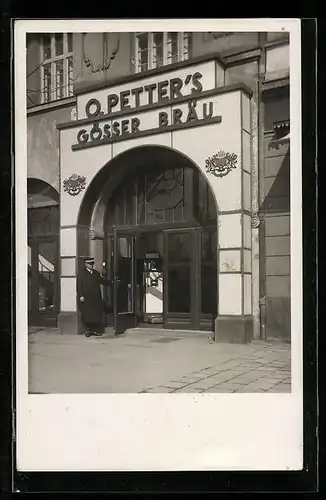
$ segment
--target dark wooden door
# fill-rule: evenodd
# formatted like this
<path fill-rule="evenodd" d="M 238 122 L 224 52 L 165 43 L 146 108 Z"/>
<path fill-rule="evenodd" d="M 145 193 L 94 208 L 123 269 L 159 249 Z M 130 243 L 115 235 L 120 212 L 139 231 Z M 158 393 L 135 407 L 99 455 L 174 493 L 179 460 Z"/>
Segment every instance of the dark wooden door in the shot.
<path fill-rule="evenodd" d="M 192 229 L 176 230 L 167 230 L 165 233 L 165 248 L 164 271 L 165 278 L 164 297 L 164 328 L 199 329 L 199 268 L 200 250 L 199 252 L 200 231 L 196 228 Z"/>

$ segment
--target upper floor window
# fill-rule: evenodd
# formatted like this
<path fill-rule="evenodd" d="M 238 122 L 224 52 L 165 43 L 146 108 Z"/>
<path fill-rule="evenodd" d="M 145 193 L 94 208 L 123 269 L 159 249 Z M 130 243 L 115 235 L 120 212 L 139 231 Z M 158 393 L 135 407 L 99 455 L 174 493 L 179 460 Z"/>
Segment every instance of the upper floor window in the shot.
<path fill-rule="evenodd" d="M 73 95 L 73 37 L 72 33 L 56 33 L 52 34 L 43 34 L 41 40 L 41 89 L 42 103 L 54 101 L 68 97 Z"/>
<path fill-rule="evenodd" d="M 136 72 L 142 72 L 150 69 L 157 68 L 170 64 L 189 59 L 190 55 L 192 38 L 191 33 L 185 32 L 144 32 L 135 34 L 135 62 Z"/>

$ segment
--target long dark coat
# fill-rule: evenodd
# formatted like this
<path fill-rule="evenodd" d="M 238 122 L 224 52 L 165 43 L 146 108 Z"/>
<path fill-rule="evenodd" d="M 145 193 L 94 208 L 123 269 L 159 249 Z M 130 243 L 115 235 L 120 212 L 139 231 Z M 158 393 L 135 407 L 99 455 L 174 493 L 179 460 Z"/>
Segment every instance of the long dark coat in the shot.
<path fill-rule="evenodd" d="M 103 302 L 100 285 L 112 285 L 112 281 L 104 279 L 99 272 L 94 269 L 91 274 L 87 269 L 83 269 L 80 274 L 78 280 L 78 298 L 81 310 L 82 321 L 86 324 L 91 323 L 95 323 L 102 324 L 103 320 Z M 84 297 L 84 302 L 80 302 L 80 297 Z"/>

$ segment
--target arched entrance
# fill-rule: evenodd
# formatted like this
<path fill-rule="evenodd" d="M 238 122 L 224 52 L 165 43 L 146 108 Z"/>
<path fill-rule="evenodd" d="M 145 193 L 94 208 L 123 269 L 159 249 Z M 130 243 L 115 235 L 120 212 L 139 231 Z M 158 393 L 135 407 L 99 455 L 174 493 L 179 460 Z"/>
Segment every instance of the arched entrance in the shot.
<path fill-rule="evenodd" d="M 59 231 L 60 227 L 59 216 L 59 194 L 51 185 L 39 179 L 33 178 L 28 178 L 27 183 L 28 211 L 28 320 L 30 326 L 56 326 L 59 306 L 58 266 L 59 258 Z"/>
<path fill-rule="evenodd" d="M 90 244 L 90 253 L 96 258 L 98 266 L 103 263 L 108 276 L 115 282 L 113 291 L 108 288 L 103 290 L 104 297 L 110 311 L 106 317 L 107 325 L 113 325 L 117 334 L 129 327 L 157 325 L 162 328 L 201 330 L 214 330 L 214 321 L 217 315 L 217 211 L 214 197 L 210 187 L 204 176 L 191 160 L 169 148 L 146 146 L 127 151 L 111 161 L 95 178 L 84 198 L 79 215 L 79 256 L 86 255 L 85 242 L 85 227 L 91 228 L 93 239 Z M 102 187 L 100 195 L 94 195 L 98 186 Z"/>

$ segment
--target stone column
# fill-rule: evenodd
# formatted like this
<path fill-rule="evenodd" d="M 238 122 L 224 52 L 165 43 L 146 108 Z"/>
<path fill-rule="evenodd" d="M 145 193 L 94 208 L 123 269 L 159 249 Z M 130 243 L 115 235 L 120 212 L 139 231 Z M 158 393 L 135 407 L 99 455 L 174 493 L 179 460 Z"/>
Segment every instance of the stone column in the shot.
<path fill-rule="evenodd" d="M 76 290 L 77 284 L 77 276 L 78 268 L 76 243 L 77 239 L 77 230 L 76 226 L 71 226 L 67 227 L 61 227 L 60 234 L 61 275 L 60 278 L 60 312 L 58 316 L 58 327 L 62 334 L 76 334 L 80 329 L 80 321 L 78 313 Z"/>
<path fill-rule="evenodd" d="M 245 343 L 252 339 L 252 266 L 252 238 L 251 221 L 252 215 L 251 192 L 251 109 L 250 98 L 242 92 L 241 99 L 241 157 L 239 164 L 241 175 L 234 188 L 239 190 L 240 204 L 240 209 L 226 212 L 220 211 L 218 219 L 219 242 L 218 255 L 218 295 L 219 299 L 218 308 L 218 316 L 215 322 L 215 341 Z"/>

